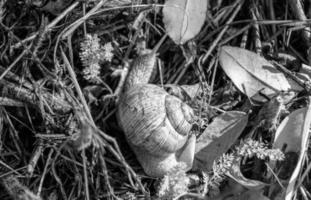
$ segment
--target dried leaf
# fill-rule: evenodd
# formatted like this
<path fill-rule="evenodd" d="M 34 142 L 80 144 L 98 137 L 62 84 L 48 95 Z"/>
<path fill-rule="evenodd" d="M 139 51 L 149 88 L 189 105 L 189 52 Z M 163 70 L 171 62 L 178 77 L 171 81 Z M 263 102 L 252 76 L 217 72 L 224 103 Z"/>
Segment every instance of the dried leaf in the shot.
<path fill-rule="evenodd" d="M 76 133 L 73 134 L 71 139 L 72 139 L 70 144 L 78 151 L 80 151 L 84 149 L 89 147 L 91 145 L 92 141 L 93 134 L 96 132 L 91 124 L 90 125 L 86 117 L 79 113 L 75 116 L 77 116 L 77 122 L 78 126 L 77 127 Z"/>
<path fill-rule="evenodd" d="M 176 44 L 182 44 L 196 36 L 199 32 L 205 20 L 207 10 L 207 6 L 208 0 L 198 0 L 194 1 L 188 0 L 167 0 L 164 5 L 163 12 L 163 20 L 166 30 L 168 34 Z"/>
<path fill-rule="evenodd" d="M 227 112 L 217 117 L 206 129 L 203 133 L 197 140 L 195 154 L 194 169 L 200 169 L 208 171 L 212 169 L 213 164 L 214 160 L 226 152 L 237 139 L 245 127 L 248 121 L 248 117 L 245 113 L 236 111 L 230 111 L 232 112 Z"/>
<path fill-rule="evenodd" d="M 260 101 L 265 101 L 267 100 L 257 93 L 260 92 L 269 97 L 275 96 L 278 92 L 292 90 L 301 91 L 303 88 L 296 83 L 290 79 L 287 79 L 283 73 L 276 69 L 272 64 L 262 57 L 250 51 L 241 48 L 235 47 L 225 46 L 220 49 L 220 63 L 222 67 L 225 72 L 233 82 L 238 89 L 249 97 L 255 100 Z"/>

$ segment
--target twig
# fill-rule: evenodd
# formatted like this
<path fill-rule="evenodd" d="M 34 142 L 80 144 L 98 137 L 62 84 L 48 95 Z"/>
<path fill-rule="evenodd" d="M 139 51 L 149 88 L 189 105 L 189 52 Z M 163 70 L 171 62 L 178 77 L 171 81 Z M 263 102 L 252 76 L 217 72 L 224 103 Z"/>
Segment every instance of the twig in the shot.
<path fill-rule="evenodd" d="M 45 177 L 47 173 L 47 170 L 51 160 L 52 154 L 54 153 L 54 149 L 50 149 L 47 160 L 46 161 L 43 173 L 42 173 L 40 181 L 38 188 L 37 195 L 39 196 L 41 193 L 42 188 Z"/>
<path fill-rule="evenodd" d="M 85 154 L 85 150 L 83 147 L 81 154 L 83 162 L 83 167 L 84 181 L 85 181 L 84 183 L 86 196 L 86 200 L 90 200 L 89 188 L 88 188 L 89 186 L 88 181 L 87 168 L 86 163 L 87 159 Z"/>
<path fill-rule="evenodd" d="M 103 174 L 103 177 L 107 188 L 109 192 L 114 198 L 118 199 L 115 195 L 112 187 L 109 180 L 109 176 L 106 164 L 104 157 L 105 156 L 99 156 L 99 159 Z"/>
<path fill-rule="evenodd" d="M 61 47 L 61 51 L 62 57 L 72 80 L 76 90 L 84 108 L 84 112 L 85 111 L 87 115 L 89 120 L 92 121 L 93 121 L 92 116 L 88 106 L 85 98 L 82 91 L 80 86 L 77 80 L 75 73 L 72 68 L 62 48 Z M 93 122 L 92 123 L 95 125 L 95 123 Z"/>
<path fill-rule="evenodd" d="M 306 191 L 307 193 L 307 191 L 305 187 L 304 188 L 302 184 L 300 187 L 299 185 L 299 189 L 301 193 L 303 198 L 305 199 L 303 200 L 308 200 L 311 198 L 308 198 Z"/>
<path fill-rule="evenodd" d="M 212 80 L 210 88 L 211 88 L 209 92 L 208 106 L 212 105 L 211 104 L 212 97 L 214 86 L 215 81 L 216 77 L 217 67 L 219 65 L 214 65 L 214 68 L 212 76 Z M 210 64 L 212 65 L 216 63 L 214 62 L 219 63 L 215 60 L 219 60 L 217 59 L 213 59 L 211 63 Z"/>
<path fill-rule="evenodd" d="M 257 13 L 258 13 L 258 11 L 256 12 L 256 5 L 253 4 L 253 5 L 250 11 L 251 13 L 252 18 L 254 21 L 253 25 L 255 41 L 255 50 L 257 54 L 261 55 L 262 51 L 262 47 L 260 37 L 260 31 L 259 24 L 257 22 L 258 20 L 256 15 L 255 12 Z"/>
<path fill-rule="evenodd" d="M 57 154 L 54 158 L 54 162 L 53 160 L 51 167 L 53 175 L 55 180 L 58 184 L 60 188 L 62 196 L 63 199 L 66 200 L 68 199 L 64 188 L 62 183 L 61 180 L 57 174 L 55 167 L 55 159 L 56 159 L 58 154 L 61 154 L 59 153 L 57 153 Z"/>
<path fill-rule="evenodd" d="M 218 35 L 209 48 L 205 54 L 202 60 L 203 65 L 207 60 L 207 59 L 212 52 L 215 48 L 221 39 L 228 29 L 230 24 L 234 19 L 240 10 L 242 5 L 244 2 L 244 0 L 236 0 L 234 4 L 234 5 L 238 5 L 237 6 L 234 11 L 230 18 L 228 20 L 226 24 L 222 30 Z"/>
<path fill-rule="evenodd" d="M 41 198 L 33 193 L 30 189 L 25 186 L 21 184 L 17 178 L 13 175 L 6 177 L 2 179 L 3 184 L 8 192 L 14 200 L 41 200 Z"/>
<path fill-rule="evenodd" d="M 303 181 L 310 175 L 311 167 L 311 163 L 309 162 L 308 161 L 306 168 L 304 172 L 301 176 L 297 184 L 298 185 L 302 185 Z"/>
<path fill-rule="evenodd" d="M 227 38 L 226 38 L 218 44 L 220 45 L 218 46 L 221 46 L 227 43 L 241 34 L 243 34 L 240 46 L 241 48 L 245 48 L 247 40 L 249 29 L 251 25 L 249 24 L 239 30 L 235 33 Z"/>
<path fill-rule="evenodd" d="M 281 65 L 274 61 L 272 61 L 275 66 L 281 71 L 285 74 L 292 79 L 301 86 L 305 88 L 308 93 L 310 93 L 311 91 L 311 83 L 302 80 L 293 74 L 292 72 Z"/>
<path fill-rule="evenodd" d="M 308 20 L 305 14 L 300 0 L 291 0 L 289 1 L 288 1 L 293 12 L 299 20 L 304 21 Z M 305 27 L 302 33 L 303 38 L 308 45 L 310 44 L 311 36 L 311 31 L 310 27 Z"/>
<path fill-rule="evenodd" d="M 23 80 L 21 81 L 20 77 L 13 73 L 9 71 L 8 72 L 5 76 L 5 79 L 10 81 L 22 84 L 26 89 L 32 90 L 34 89 L 32 84 L 28 81 L 27 80 Z M 4 73 L 4 72 L 6 69 L 4 67 L 0 66 L 0 72 Z"/>
<path fill-rule="evenodd" d="M 53 28 L 57 23 L 61 20 L 70 12 L 76 7 L 77 7 L 80 2 L 78 1 L 76 2 L 75 2 L 60 14 L 48 25 L 46 26 L 45 30 L 46 32 Z M 31 36 L 28 36 L 30 37 L 24 39 L 24 40 L 17 43 L 18 44 L 13 45 L 14 48 L 17 48 L 29 41 L 34 39 L 39 33 L 40 32 L 37 32 Z"/>
<path fill-rule="evenodd" d="M 84 15 L 84 16 L 73 23 L 66 29 L 67 31 L 62 34 L 62 39 L 64 39 L 68 37 L 70 35 L 83 23 L 99 9 L 108 1 L 106 0 L 101 0 L 97 5 L 92 8 L 89 12 Z"/>
<path fill-rule="evenodd" d="M 21 87 L 20 87 L 15 84 L 10 82 L 3 79 L 4 80 L 0 80 L 0 90 L 2 90 L 2 96 L 19 100 L 19 101 L 24 102 L 34 107 L 39 109 L 38 104 L 40 103 L 38 97 L 33 92 L 28 89 Z M 46 108 L 52 108 L 52 110 L 57 112 L 64 113 L 68 113 L 72 108 L 65 100 L 51 94 L 47 92 L 42 92 L 42 97 L 46 100 L 46 105 L 45 103 Z"/>
<path fill-rule="evenodd" d="M 27 172 L 30 176 L 31 177 L 34 171 L 38 161 L 42 153 L 43 149 L 42 141 L 39 141 L 39 144 L 36 149 L 31 158 L 27 167 Z"/>
<path fill-rule="evenodd" d="M 100 134 L 105 139 L 113 144 L 114 148 L 110 145 L 105 144 L 102 146 L 106 146 L 108 149 L 118 161 L 122 163 L 126 170 L 127 171 L 129 180 L 133 188 L 137 188 L 134 183 L 132 177 L 135 179 L 142 192 L 146 194 L 146 191 L 140 180 L 134 171 L 128 164 L 123 156 L 117 143 L 115 139 L 106 134 L 99 129 L 97 127 L 97 130 Z M 107 142 L 99 139 L 101 138 L 98 138 L 97 141 L 105 142 Z M 94 137 L 98 137 L 95 133 Z"/>
<path fill-rule="evenodd" d="M 114 147 L 117 149 L 117 153 L 110 145 L 106 145 L 108 149 L 112 152 L 113 152 L 114 156 L 118 158 L 126 168 L 127 171 L 130 172 L 131 175 L 135 177 L 136 181 L 141 186 L 141 190 L 144 192 L 145 192 L 144 188 L 142 185 L 134 172 L 129 166 L 124 159 L 120 150 L 117 143 L 114 138 L 111 137 L 99 130 L 96 126 L 89 109 L 87 104 L 80 87 L 78 83 L 74 72 L 71 67 L 69 62 L 66 56 L 63 51 L 61 51 L 63 58 L 63 59 L 66 65 L 70 75 L 73 81 L 79 96 L 80 100 L 81 100 L 84 107 L 84 109 L 88 116 L 89 122 L 90 120 L 92 127 L 93 125 L 94 130 L 98 130 L 98 131 L 104 138 L 105 139 L 113 143 Z M 92 136 L 96 137 L 96 133 Z M 99 141 L 101 141 L 103 140 L 100 140 L 98 137 Z M 129 178 L 131 177 L 130 175 Z"/>
<path fill-rule="evenodd" d="M 177 71 L 170 76 L 168 80 L 167 79 L 166 84 L 171 84 L 171 83 L 175 84 L 176 83 L 176 79 L 178 79 L 178 77 L 180 74 L 184 74 L 185 72 L 188 68 L 188 66 L 186 69 L 186 65 L 187 61 L 185 59 L 184 62 L 183 60 L 181 64 L 179 61 L 176 61 L 174 64 L 174 66 L 178 66 L 177 69 Z"/>
<path fill-rule="evenodd" d="M 5 106 L 20 107 L 24 107 L 25 105 L 24 103 L 10 98 L 4 97 L 0 97 L 0 104 L 1 106 Z"/>
<path fill-rule="evenodd" d="M 24 51 L 25 51 L 30 55 L 31 55 L 34 60 L 41 68 L 38 69 L 43 70 L 41 71 L 45 72 L 52 77 L 55 78 L 55 75 L 48 70 L 42 63 L 30 48 L 31 45 L 27 46 L 23 43 L 22 44 L 23 48 L 24 46 Z M 12 37 L 18 41 L 20 41 L 20 40 L 11 30 L 11 29 L 3 24 L 0 23 L 4 29 L 12 35 Z M 40 34 L 38 33 L 45 35 L 41 32 L 43 31 L 41 30 L 37 33 Z M 16 64 L 15 62 L 14 66 Z"/>
<path fill-rule="evenodd" d="M 1 173 L 0 178 L 2 178 L 12 173 L 18 173 L 16 174 L 21 175 L 17 170 L 12 168 L 12 167 L 8 165 L 4 162 L 1 160 L 0 161 L 0 165 L 1 165 L 8 169 L 9 171 L 10 169 L 10 172 L 6 174 L 3 174 L 3 172 Z"/>
<path fill-rule="evenodd" d="M 274 6 L 274 1 L 266 0 L 266 1 L 268 5 L 267 5 L 269 9 L 269 13 L 270 17 L 271 20 L 275 20 L 276 19 L 275 15 Z M 272 31 L 274 35 L 276 32 L 276 26 L 274 25 L 272 25 Z"/>
<path fill-rule="evenodd" d="M 84 1 L 82 4 L 83 14 L 84 17 L 86 14 L 86 4 Z M 84 35 L 88 34 L 87 33 L 86 23 L 84 20 L 83 25 L 83 27 Z"/>
<path fill-rule="evenodd" d="M 25 49 L 13 62 L 9 67 L 7 67 L 5 71 L 1 74 L 0 79 L 0 80 L 3 79 L 4 76 L 10 71 L 11 71 L 11 70 L 21 59 L 27 52 L 28 50 Z"/>

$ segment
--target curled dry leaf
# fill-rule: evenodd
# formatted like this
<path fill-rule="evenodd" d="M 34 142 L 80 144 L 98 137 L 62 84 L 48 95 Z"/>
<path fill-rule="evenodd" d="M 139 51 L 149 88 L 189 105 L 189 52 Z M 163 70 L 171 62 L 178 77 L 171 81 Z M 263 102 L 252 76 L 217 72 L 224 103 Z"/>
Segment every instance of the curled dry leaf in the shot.
<path fill-rule="evenodd" d="M 91 145 L 92 141 L 93 133 L 94 135 L 95 131 L 91 124 L 89 124 L 89 123 L 85 117 L 79 117 L 78 124 L 76 132 L 72 136 L 71 145 L 78 151 L 80 151 L 84 149 L 89 147 Z"/>
<path fill-rule="evenodd" d="M 267 184 L 260 181 L 249 179 L 245 177 L 242 173 L 240 169 L 240 160 L 237 160 L 235 163 L 234 161 L 230 169 L 226 174 L 228 176 L 243 186 L 250 190 L 259 190 L 264 188 Z"/>
<path fill-rule="evenodd" d="M 250 98 L 254 100 L 261 101 L 265 101 L 267 100 L 257 93 L 260 92 L 265 95 L 269 97 L 274 96 L 281 91 L 287 91 L 289 90 L 300 91 L 304 89 L 301 87 L 291 79 L 285 77 L 283 73 L 276 69 L 276 67 L 259 55 L 247 50 L 241 48 L 228 46 L 223 46 L 220 51 L 220 55 L 219 58 L 221 66 L 225 72 L 233 82 L 238 89 Z"/>
<path fill-rule="evenodd" d="M 234 180 L 229 178 L 228 180 L 228 184 L 223 188 L 221 193 L 213 198 L 213 200 L 250 200 L 248 199 L 255 200 L 269 200 L 269 198 L 265 197 L 263 194 L 263 189 L 261 188 L 248 189 Z"/>
<path fill-rule="evenodd" d="M 204 23 L 206 16 L 207 9 L 207 5 L 208 1 L 206 0 L 198 0 L 194 1 L 190 0 L 167 0 L 164 5 L 163 12 L 163 20 L 165 27 L 166 31 L 168 34 L 176 44 L 183 44 L 197 35 L 201 29 L 201 28 Z"/>
<path fill-rule="evenodd" d="M 308 108 L 302 108 L 297 110 L 293 112 L 282 121 L 276 132 L 275 140 L 273 144 L 274 148 L 279 148 L 281 149 L 285 147 L 285 153 L 298 153 L 299 157 L 294 170 L 291 174 L 286 191 L 286 195 L 285 199 L 290 200 L 294 196 L 297 179 L 303 167 L 303 162 L 308 148 L 310 132 L 311 116 L 311 107 L 309 104 Z M 290 164 L 286 162 L 290 162 L 289 157 L 287 157 L 288 159 L 284 161 L 283 165 Z M 275 163 L 271 163 L 272 167 Z"/>
<path fill-rule="evenodd" d="M 94 133 L 95 135 L 96 131 L 94 127 L 90 122 L 86 115 L 81 111 L 76 109 L 75 113 L 75 117 L 69 122 L 68 127 L 68 132 L 71 134 L 69 144 L 73 149 L 77 151 L 81 151 L 87 148 L 92 144 Z"/>
<path fill-rule="evenodd" d="M 227 151 L 231 146 L 237 139 L 245 127 L 248 121 L 248 116 L 243 112 L 234 111 L 230 111 L 222 114 L 215 119 L 206 129 L 203 133 L 198 139 L 196 144 L 195 155 L 195 159 L 193 169 L 201 169 L 207 171 L 211 170 L 213 165 L 214 160 Z"/>

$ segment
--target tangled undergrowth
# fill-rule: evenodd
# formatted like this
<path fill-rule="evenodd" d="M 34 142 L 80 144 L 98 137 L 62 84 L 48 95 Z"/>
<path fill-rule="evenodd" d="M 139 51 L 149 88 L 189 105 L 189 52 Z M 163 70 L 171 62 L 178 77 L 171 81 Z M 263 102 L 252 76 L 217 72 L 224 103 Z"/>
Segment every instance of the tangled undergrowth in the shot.
<path fill-rule="evenodd" d="M 234 110 L 243 111 L 249 115 L 247 126 L 233 146 L 215 161 L 210 171 L 194 170 L 186 173 L 184 165 L 179 165 L 162 179 L 153 178 L 146 175 L 133 154 L 116 119 L 115 112 L 126 74 L 133 60 L 143 52 L 153 48 L 166 33 L 161 10 L 165 1 L 91 0 L 82 1 L 68 0 L 0 0 L 0 168 L 0 199 L 46 199 L 51 200 L 66 199 L 226 199 L 233 195 L 232 199 L 247 198 L 252 199 L 284 199 L 285 179 L 290 177 L 299 156 L 281 153 L 286 149 L 274 149 L 273 144 L 275 132 L 281 121 L 293 110 L 304 107 L 308 104 L 308 77 L 296 72 L 311 70 L 306 66 L 311 64 L 310 47 L 311 35 L 310 28 L 311 6 L 309 1 L 290 0 L 284 1 L 279 0 L 273 1 L 258 0 L 244 1 L 210 0 L 203 27 L 193 39 L 182 45 L 176 45 L 171 38 L 166 39 L 158 51 L 158 71 L 153 82 L 169 88 L 173 85 L 185 85 L 184 90 L 190 85 L 199 83 L 202 92 L 196 96 L 197 102 L 194 106 L 202 119 L 197 122 L 197 131 L 201 133 L 216 117 L 225 112 Z M 248 49 L 269 60 L 285 67 L 288 76 L 293 75 L 300 80 L 307 80 L 303 85 L 305 89 L 301 91 L 283 105 L 269 97 L 266 104 L 252 100 L 246 92 L 239 91 L 220 66 L 219 59 L 220 46 L 228 45 Z M 304 162 L 303 169 L 293 190 L 296 199 L 311 199 L 309 148 L 303 158 Z M 278 160 L 288 163 L 284 166 L 281 161 L 274 165 L 282 165 L 282 175 L 275 174 L 267 162 Z M 244 196 L 233 196 L 241 192 Z M 260 183 L 270 181 L 269 185 Z M 252 194 L 245 192 L 256 190 Z M 289 111 L 284 111 L 282 106 Z"/>

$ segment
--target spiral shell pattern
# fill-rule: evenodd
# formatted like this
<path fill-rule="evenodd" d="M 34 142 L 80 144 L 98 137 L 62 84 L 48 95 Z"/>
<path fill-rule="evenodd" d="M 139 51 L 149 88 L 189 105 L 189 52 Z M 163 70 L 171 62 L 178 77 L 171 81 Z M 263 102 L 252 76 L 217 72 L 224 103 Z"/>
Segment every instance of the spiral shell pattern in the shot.
<path fill-rule="evenodd" d="M 149 84 L 137 84 L 131 88 L 125 93 L 122 96 L 119 103 L 117 114 L 120 124 L 125 133 L 127 139 L 131 146 L 146 151 L 151 154 L 164 157 L 177 151 L 183 147 L 188 139 L 188 135 L 191 130 L 194 117 L 194 112 L 189 106 L 176 97 L 170 95 L 163 89 L 155 85 Z"/>

